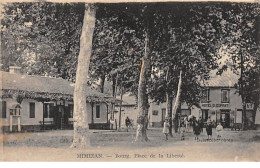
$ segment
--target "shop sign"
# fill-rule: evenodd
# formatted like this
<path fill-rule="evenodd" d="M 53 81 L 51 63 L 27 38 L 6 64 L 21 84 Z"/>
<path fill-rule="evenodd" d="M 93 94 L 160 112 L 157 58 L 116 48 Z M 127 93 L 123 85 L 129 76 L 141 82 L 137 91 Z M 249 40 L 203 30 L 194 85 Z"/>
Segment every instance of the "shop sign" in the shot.
<path fill-rule="evenodd" d="M 207 104 L 202 104 L 202 107 L 228 107 L 229 104 L 213 104 L 205 103 Z"/>

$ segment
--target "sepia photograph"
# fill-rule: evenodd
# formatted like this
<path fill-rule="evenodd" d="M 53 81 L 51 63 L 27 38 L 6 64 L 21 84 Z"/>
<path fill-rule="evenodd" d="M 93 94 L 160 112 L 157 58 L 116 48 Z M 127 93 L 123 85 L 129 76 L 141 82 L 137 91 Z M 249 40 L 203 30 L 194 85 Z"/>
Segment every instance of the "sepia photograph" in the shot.
<path fill-rule="evenodd" d="M 0 2 L 0 26 L 1 30 L 0 47 L 0 162 L 94 162 L 241 162 L 260 162 L 260 1 L 133 1 L 94 1 L 64 1 L 60 0 L 24 1 L 5 0 Z"/>

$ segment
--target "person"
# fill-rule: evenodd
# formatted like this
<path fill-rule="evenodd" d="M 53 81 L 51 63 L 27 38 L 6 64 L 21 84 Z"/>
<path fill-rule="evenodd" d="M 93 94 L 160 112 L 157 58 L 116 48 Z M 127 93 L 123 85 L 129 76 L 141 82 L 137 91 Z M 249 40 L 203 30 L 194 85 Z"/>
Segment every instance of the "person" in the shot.
<path fill-rule="evenodd" d="M 186 129 L 187 129 L 188 125 L 188 119 L 187 114 L 184 118 L 184 121 Z"/>
<path fill-rule="evenodd" d="M 199 123 L 200 131 L 201 132 L 203 132 L 204 123 L 202 118 L 200 116 L 198 122 Z"/>
<path fill-rule="evenodd" d="M 184 122 L 182 122 L 181 125 L 180 130 L 181 136 L 181 140 L 184 140 L 185 136 L 184 134 L 186 129 L 185 126 Z"/>
<path fill-rule="evenodd" d="M 210 120 L 209 122 L 207 122 L 206 130 L 208 137 L 208 139 L 211 139 L 212 137 L 212 124 Z"/>
<path fill-rule="evenodd" d="M 216 128 L 217 134 L 217 138 L 220 138 L 222 136 L 223 126 L 222 127 L 221 123 L 220 121 Z"/>
<path fill-rule="evenodd" d="M 168 140 L 169 128 L 170 124 L 169 126 L 169 119 L 167 118 L 165 118 L 163 130 L 163 134 L 165 135 L 165 140 L 167 141 Z"/>
<path fill-rule="evenodd" d="M 127 131 L 128 133 L 128 129 L 129 127 L 131 122 L 129 118 L 128 119 L 128 115 L 125 120 L 125 123 Z"/>
<path fill-rule="evenodd" d="M 200 133 L 200 128 L 199 124 L 195 119 L 193 127 L 193 131 L 195 136 L 195 140 L 198 140 L 198 136 Z"/>
<path fill-rule="evenodd" d="M 138 116 L 137 121 L 137 131 L 135 139 L 135 141 L 138 141 L 140 136 L 139 136 L 142 132 L 143 129 L 143 125 L 144 121 L 143 116 Z"/>

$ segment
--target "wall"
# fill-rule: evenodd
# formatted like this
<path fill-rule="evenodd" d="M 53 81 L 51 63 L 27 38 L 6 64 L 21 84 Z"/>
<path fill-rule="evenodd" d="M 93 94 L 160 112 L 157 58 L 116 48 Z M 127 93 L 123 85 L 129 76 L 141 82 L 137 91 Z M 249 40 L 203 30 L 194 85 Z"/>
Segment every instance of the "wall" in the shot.
<path fill-rule="evenodd" d="M 42 121 L 43 113 L 43 106 L 41 102 L 38 102 L 34 100 L 30 99 L 24 99 L 21 104 L 22 107 L 20 112 L 21 116 L 21 125 L 37 125 L 41 124 L 38 122 Z M 2 101 L 6 101 L 7 113 L 6 118 L 2 118 L 3 125 L 5 126 L 9 126 L 10 118 L 10 114 L 9 110 L 13 104 L 17 104 L 16 100 L 8 98 L 9 99 L 5 99 Z M 35 104 L 35 118 L 30 118 L 29 104 L 30 102 L 34 102 Z M 17 125 L 17 117 L 13 117 L 13 125 Z M 1 110 L 1 117 L 2 115 L 2 108 Z"/>
<path fill-rule="evenodd" d="M 125 126 L 125 120 L 127 116 L 130 120 L 133 120 L 133 126 L 135 127 L 136 125 L 138 113 L 138 108 L 135 106 L 122 106 L 121 119 L 121 127 L 124 128 Z M 114 116 L 117 121 L 118 126 L 119 125 L 119 110 L 120 110 L 118 106 L 116 106 L 115 110 L 118 111 L 116 114 L 115 112 L 115 116 Z"/>
<path fill-rule="evenodd" d="M 43 105 L 42 103 L 32 99 L 23 99 L 21 106 L 22 107 L 20 112 L 21 118 L 21 125 L 24 126 L 36 125 L 40 126 L 41 124 L 39 123 L 43 121 Z M 0 108 L 0 117 L 2 121 L 2 125 L 5 127 L 9 127 L 10 123 L 10 114 L 9 110 L 10 108 L 13 104 L 17 104 L 17 101 L 13 99 L 9 98 L 7 99 L 0 99 L 0 103 L 2 101 L 6 101 L 6 118 L 1 118 L 2 116 L 2 105 Z M 96 105 L 98 104 L 94 104 L 93 112 L 94 116 L 93 114 L 94 123 L 107 123 L 107 105 L 106 103 L 98 103 L 100 106 L 100 118 L 96 118 Z M 90 103 L 87 103 L 88 115 L 88 123 L 92 123 L 92 108 Z M 29 103 L 31 103 L 32 102 L 36 103 L 35 104 L 35 118 L 30 118 L 30 107 Z M 17 125 L 18 121 L 17 122 L 17 117 L 13 117 L 13 125 Z M 48 121 L 53 121 L 53 118 L 44 118 L 45 122 Z M 70 104 L 74 102 L 68 102 L 66 100 L 65 105 L 66 106 L 70 103 Z M 69 121 L 73 121 L 73 118 L 69 118 Z M 25 128 L 29 128 L 27 127 L 22 127 L 22 129 Z M 111 108 L 110 105 L 108 108 Z M 51 102 L 54 103 L 55 106 L 55 102 Z"/>
<path fill-rule="evenodd" d="M 164 108 L 166 111 L 166 103 L 162 103 L 158 104 L 153 102 L 154 103 L 150 103 L 149 113 L 150 121 L 150 126 L 161 127 L 162 125 L 162 112 Z M 197 118 L 199 118 L 201 112 L 200 109 L 195 106 L 192 106 L 191 109 L 191 114 L 195 116 Z M 184 103 L 181 105 L 181 109 L 189 109 L 189 108 L 186 103 Z M 155 110 L 158 111 L 158 115 L 153 115 L 153 111 Z M 173 102 L 173 106 L 175 102 L 175 100 L 174 99 Z"/>
<path fill-rule="evenodd" d="M 93 113 L 94 124 L 95 123 L 107 123 L 107 105 L 104 103 L 96 103 L 98 104 L 94 104 Z M 96 106 L 99 105 L 100 105 L 100 118 L 96 118 Z M 92 113 L 90 113 L 89 118 L 92 119 L 91 116 Z M 86 103 L 90 105 L 90 110 L 91 108 L 91 107 L 90 103 Z M 91 123 L 91 120 L 88 122 Z"/>
<path fill-rule="evenodd" d="M 238 108 L 236 109 L 242 108 L 242 101 L 240 96 L 236 93 L 236 89 L 234 88 L 210 88 L 209 103 L 210 104 L 227 104 L 227 106 L 225 107 L 203 107 L 203 104 L 208 104 L 206 103 L 201 103 L 202 107 L 202 109 L 213 109 L 211 110 L 223 109 Z M 221 89 L 229 89 L 230 91 L 230 102 L 228 103 L 221 103 Z"/>
<path fill-rule="evenodd" d="M 209 98 L 209 102 L 205 103 L 201 103 L 201 109 L 208 109 L 209 111 L 209 118 L 213 121 L 219 121 L 219 118 L 221 114 L 221 110 L 229 110 L 231 120 L 236 118 L 237 116 L 237 109 L 242 109 L 242 101 L 240 96 L 236 93 L 236 89 L 234 88 L 229 88 L 211 87 L 210 89 Z M 221 90 L 224 89 L 228 89 L 230 98 L 228 103 L 222 103 L 221 100 Z M 240 119 L 235 119 L 238 120 Z"/>
<path fill-rule="evenodd" d="M 260 108 L 258 108 L 256 113 L 255 124 L 260 125 Z"/>

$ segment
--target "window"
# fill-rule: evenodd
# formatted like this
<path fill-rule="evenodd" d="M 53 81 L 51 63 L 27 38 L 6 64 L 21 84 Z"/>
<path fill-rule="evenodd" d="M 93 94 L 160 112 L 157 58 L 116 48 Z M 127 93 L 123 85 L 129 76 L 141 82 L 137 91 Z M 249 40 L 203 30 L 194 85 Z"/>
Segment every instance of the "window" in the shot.
<path fill-rule="evenodd" d="M 69 118 L 73 118 L 73 111 L 74 105 L 72 104 L 68 104 L 69 112 Z"/>
<path fill-rule="evenodd" d="M 44 118 L 53 118 L 54 114 L 53 116 L 54 110 L 54 104 L 52 103 L 44 103 Z"/>
<path fill-rule="evenodd" d="M 201 102 L 204 103 L 209 102 L 209 92 L 210 94 L 209 89 L 203 89 L 202 91 L 202 95 Z"/>
<path fill-rule="evenodd" d="M 153 110 L 152 113 L 152 115 L 158 115 L 158 110 Z"/>
<path fill-rule="evenodd" d="M 96 105 L 96 118 L 100 118 L 100 105 Z"/>
<path fill-rule="evenodd" d="M 225 89 L 222 89 L 221 92 L 221 103 L 229 103 L 229 98 L 230 100 L 229 94 L 229 90 Z"/>
<path fill-rule="evenodd" d="M 32 118 L 35 118 L 35 103 L 30 103 L 30 116 L 28 117 Z"/>
<path fill-rule="evenodd" d="M 6 101 L 3 101 L 0 103 L 2 111 L 2 116 L 0 117 L 5 118 L 6 118 Z"/>

